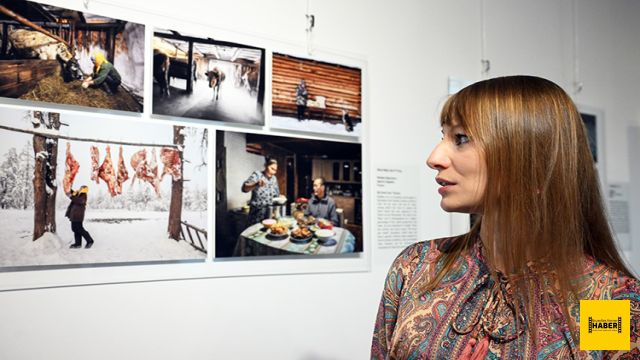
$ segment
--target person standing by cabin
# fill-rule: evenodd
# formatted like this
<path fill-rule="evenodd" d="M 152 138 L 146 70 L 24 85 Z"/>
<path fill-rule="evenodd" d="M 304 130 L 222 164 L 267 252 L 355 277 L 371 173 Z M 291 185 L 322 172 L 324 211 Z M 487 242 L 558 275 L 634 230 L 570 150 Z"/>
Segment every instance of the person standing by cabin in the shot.
<path fill-rule="evenodd" d="M 296 99 L 297 113 L 297 117 L 299 121 L 304 118 L 304 114 L 306 110 L 308 97 L 308 92 L 306 86 L 305 80 L 301 80 L 296 89 Z"/>
<path fill-rule="evenodd" d="M 109 94 L 112 95 L 118 92 L 118 88 L 121 83 L 121 76 L 115 68 L 114 65 L 107 61 L 104 54 L 101 52 L 96 52 L 91 57 L 94 67 L 92 76 L 84 80 L 82 84 L 83 88 L 93 87 L 94 88 L 100 88 Z"/>
<path fill-rule="evenodd" d="M 92 247 L 94 241 L 89 233 L 83 226 L 83 222 L 85 214 L 87 200 L 88 188 L 85 184 L 77 191 L 72 190 L 66 194 L 71 200 L 66 212 L 65 216 L 69 218 L 71 222 L 71 228 L 74 234 L 75 242 L 69 246 L 73 249 L 80 248 L 82 243 L 82 237 L 86 240 L 85 248 L 88 249 Z"/>

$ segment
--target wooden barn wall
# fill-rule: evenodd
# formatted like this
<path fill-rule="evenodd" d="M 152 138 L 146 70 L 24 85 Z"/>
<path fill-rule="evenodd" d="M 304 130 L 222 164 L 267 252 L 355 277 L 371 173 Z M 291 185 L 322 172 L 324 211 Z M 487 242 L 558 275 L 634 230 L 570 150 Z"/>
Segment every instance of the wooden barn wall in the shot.
<path fill-rule="evenodd" d="M 329 120 L 340 120 L 342 116 L 342 109 L 348 110 L 351 117 L 357 120 L 361 119 L 361 71 L 358 69 L 335 65 L 309 60 L 302 60 L 284 55 L 273 54 L 272 106 L 274 115 L 296 116 L 296 88 L 301 79 L 305 79 L 310 100 L 315 100 L 315 96 L 324 96 L 326 100 L 325 118 Z"/>
<path fill-rule="evenodd" d="M 50 60 L 29 59 L 25 60 L 5 60 L 0 62 L 0 96 L 9 97 L 18 97 L 30 90 L 42 79 L 58 72 L 60 66 L 57 60 Z"/>

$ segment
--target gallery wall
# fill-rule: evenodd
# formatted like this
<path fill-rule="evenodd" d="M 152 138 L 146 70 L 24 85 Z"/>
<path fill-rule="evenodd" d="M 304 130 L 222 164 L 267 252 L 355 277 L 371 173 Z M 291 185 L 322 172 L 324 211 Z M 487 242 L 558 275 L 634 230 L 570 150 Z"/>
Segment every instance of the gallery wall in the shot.
<path fill-rule="evenodd" d="M 441 212 L 433 173 L 424 165 L 427 156 L 440 137 L 437 113 L 447 94 L 449 77 L 471 82 L 493 76 L 524 73 L 548 77 L 573 94 L 574 70 L 572 7 L 576 5 L 580 92 L 574 95 L 576 102 L 604 111 L 606 168 L 608 181 L 640 183 L 629 172 L 630 152 L 626 134 L 629 125 L 640 126 L 640 111 L 637 99 L 638 70 L 635 65 L 640 62 L 637 18 L 640 14 L 640 6 L 632 0 L 602 1 L 510 1 L 506 0 L 466 1 L 311 1 L 287 0 L 267 2 L 245 0 L 225 1 L 206 1 L 135 3 L 117 0 L 109 1 L 88 1 L 88 11 L 143 23 L 193 32 L 232 33 L 238 41 L 274 43 L 306 48 L 305 15 L 307 10 L 317 18 L 312 37 L 315 50 L 367 59 L 367 72 L 363 80 L 368 98 L 363 101 L 368 118 L 366 179 L 373 184 L 377 168 L 393 167 L 413 169 L 418 176 L 406 180 L 417 189 L 419 208 L 418 240 L 450 235 L 461 228 L 460 218 Z M 380 293 L 387 268 L 401 248 L 381 249 L 377 248 L 375 198 L 364 204 L 370 219 L 366 238 L 369 263 L 365 271 L 333 272 L 330 268 L 310 274 L 301 263 L 299 273 L 243 276 L 241 271 L 223 273 L 215 277 L 168 281 L 126 281 L 149 277 L 158 272 L 184 277 L 189 264 L 138 265 L 113 268 L 118 281 L 106 285 L 66 286 L 0 292 L 0 358 L 7 359 L 171 359 L 239 359 L 262 358 L 299 359 L 367 359 Z M 83 278 L 89 284 L 93 278 L 104 278 L 107 269 L 76 268 L 56 270 L 22 272 L 0 278 L 18 284 L 44 278 Z M 636 234 L 634 246 L 625 254 L 637 272 L 640 268 L 640 234 Z M 82 10 L 83 1 L 49 1 L 50 4 Z M 489 71 L 482 74 L 482 55 L 491 62 Z M 150 90 L 150 75 L 147 70 L 146 89 Z"/>

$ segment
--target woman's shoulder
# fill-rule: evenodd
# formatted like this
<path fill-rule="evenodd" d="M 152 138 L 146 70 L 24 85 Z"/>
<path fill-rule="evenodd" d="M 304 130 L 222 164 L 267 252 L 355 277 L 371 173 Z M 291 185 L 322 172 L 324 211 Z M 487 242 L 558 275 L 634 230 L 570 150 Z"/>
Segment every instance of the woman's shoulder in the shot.
<path fill-rule="evenodd" d="M 412 273 L 423 265 L 433 263 L 438 260 L 442 252 L 447 250 L 458 237 L 447 237 L 417 242 L 408 246 L 397 256 L 392 265 L 392 269 L 403 269 L 405 274 Z"/>
<path fill-rule="evenodd" d="M 585 276 L 589 284 L 587 287 L 588 294 L 587 298 L 592 298 L 620 300 L 625 299 L 631 300 L 640 303 L 640 281 L 633 276 L 623 271 L 615 269 L 594 259 L 587 258 L 587 270 Z"/>

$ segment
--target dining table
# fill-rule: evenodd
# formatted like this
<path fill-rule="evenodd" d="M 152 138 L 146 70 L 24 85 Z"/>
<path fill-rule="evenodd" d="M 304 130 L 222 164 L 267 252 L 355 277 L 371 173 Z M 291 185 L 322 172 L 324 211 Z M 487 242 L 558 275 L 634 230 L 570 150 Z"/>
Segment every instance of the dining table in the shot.
<path fill-rule="evenodd" d="M 330 238 L 325 240 L 319 239 L 315 234 L 309 239 L 297 239 L 291 236 L 291 232 L 297 227 L 297 224 L 291 227 L 286 234 L 278 235 L 272 235 L 268 229 L 264 227 L 262 223 L 257 223 L 247 227 L 239 236 L 234 251 L 234 256 L 284 255 L 302 255 L 339 254 L 350 253 L 354 252 L 356 241 L 355 236 L 347 229 L 335 226 L 331 229 L 334 235 Z M 295 224 L 293 218 L 287 217 L 289 223 Z"/>

